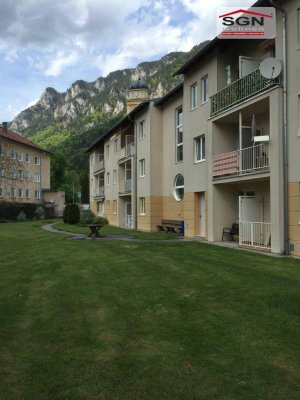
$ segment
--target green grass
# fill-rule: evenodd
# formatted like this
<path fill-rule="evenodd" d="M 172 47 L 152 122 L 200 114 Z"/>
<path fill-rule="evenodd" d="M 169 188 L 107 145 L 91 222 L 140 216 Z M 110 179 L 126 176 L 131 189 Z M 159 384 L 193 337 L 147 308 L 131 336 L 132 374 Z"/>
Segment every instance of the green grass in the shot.
<path fill-rule="evenodd" d="M 300 260 L 269 257 L 195 242 L 169 242 L 73 241 L 61 236 L 41 230 L 41 222 L 26 222 L 17 224 L 0 224 L 0 399 L 7 400 L 179 400 L 237 400 L 295 400 L 300 398 L 300 362 L 299 343 L 300 321 Z"/>
<path fill-rule="evenodd" d="M 183 238 L 180 235 L 171 233 L 159 232 L 144 232 L 132 229 L 128 229 L 116 227 L 109 225 L 107 225 L 100 229 L 100 235 L 128 235 L 134 238 L 142 240 L 167 240 L 179 238 Z M 54 228 L 65 231 L 78 233 L 89 234 L 91 230 L 87 227 L 76 225 L 69 224 L 65 224 L 62 222 L 55 222 Z"/>

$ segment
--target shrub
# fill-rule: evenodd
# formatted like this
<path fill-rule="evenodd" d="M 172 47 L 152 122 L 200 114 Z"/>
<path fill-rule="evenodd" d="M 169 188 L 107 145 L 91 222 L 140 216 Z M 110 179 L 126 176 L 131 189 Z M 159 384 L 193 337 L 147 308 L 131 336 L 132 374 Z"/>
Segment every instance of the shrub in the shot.
<path fill-rule="evenodd" d="M 98 216 L 95 218 L 94 219 L 93 223 L 101 225 L 102 227 L 108 224 L 109 223 L 107 219 L 107 218 L 99 216 Z"/>
<path fill-rule="evenodd" d="M 75 224 L 79 222 L 80 216 L 80 210 L 78 204 L 74 204 L 67 204 L 64 210 L 63 217 L 63 219 L 64 223 Z"/>
<path fill-rule="evenodd" d="M 26 221 L 27 218 L 25 213 L 23 212 L 25 211 L 21 211 L 17 217 L 17 221 L 19 222 L 23 222 Z"/>
<path fill-rule="evenodd" d="M 0 218 L 0 223 L 7 223 L 8 221 L 6 219 L 2 218 Z"/>
<path fill-rule="evenodd" d="M 82 211 L 80 219 L 80 224 L 84 225 L 87 224 L 91 224 L 93 223 L 96 216 L 95 215 L 91 210 L 85 210 L 83 211 Z"/>
<path fill-rule="evenodd" d="M 21 203 L 13 202 L 1 201 L 0 204 L 0 218 L 6 219 L 9 220 L 17 220 L 18 215 L 23 211 L 26 215 L 28 219 L 33 219 L 35 215 L 35 211 L 38 206 L 38 204 L 30 203 Z"/>

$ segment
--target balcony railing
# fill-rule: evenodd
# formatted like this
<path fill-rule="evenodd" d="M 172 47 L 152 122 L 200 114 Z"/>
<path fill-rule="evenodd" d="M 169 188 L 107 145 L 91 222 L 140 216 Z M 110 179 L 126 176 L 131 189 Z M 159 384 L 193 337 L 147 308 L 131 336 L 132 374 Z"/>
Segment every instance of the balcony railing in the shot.
<path fill-rule="evenodd" d="M 271 223 L 262 222 L 258 222 L 240 221 L 239 226 L 239 245 L 256 248 L 260 248 L 269 249 L 271 248 Z"/>
<path fill-rule="evenodd" d="M 262 143 L 262 144 L 239 150 L 219 155 L 213 157 L 213 177 L 217 178 L 222 177 L 226 177 L 234 175 L 243 175 L 248 173 L 261 172 L 265 172 L 269 171 L 270 164 L 269 163 L 269 143 Z"/>
<path fill-rule="evenodd" d="M 94 174 L 99 172 L 105 169 L 105 166 L 104 159 L 100 161 L 93 166 L 93 172 Z"/>
<path fill-rule="evenodd" d="M 99 189 L 95 191 L 94 197 L 105 197 L 105 188 L 106 187 L 102 186 L 98 188 Z"/>
<path fill-rule="evenodd" d="M 280 83 L 280 77 L 273 79 L 269 79 L 265 78 L 260 74 L 260 70 L 258 69 L 238 80 L 211 96 L 211 104 L 210 117 L 215 116 L 231 107 L 256 94 Z"/>
<path fill-rule="evenodd" d="M 135 144 L 133 143 L 131 143 L 126 146 L 120 149 L 119 153 L 118 154 L 118 160 L 120 160 L 134 155 L 135 153 Z"/>
<path fill-rule="evenodd" d="M 130 193 L 132 190 L 132 179 L 127 179 L 129 180 L 121 181 L 119 183 L 119 193 Z"/>

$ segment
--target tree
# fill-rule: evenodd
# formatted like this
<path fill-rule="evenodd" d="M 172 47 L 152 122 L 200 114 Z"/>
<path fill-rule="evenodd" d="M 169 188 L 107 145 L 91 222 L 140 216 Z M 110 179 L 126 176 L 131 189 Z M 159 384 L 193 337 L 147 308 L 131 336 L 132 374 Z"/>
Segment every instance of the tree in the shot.
<path fill-rule="evenodd" d="M 60 190 L 65 182 L 66 176 L 66 170 L 67 162 L 66 158 L 62 152 L 58 151 L 52 156 L 51 161 L 51 188 L 54 190 Z"/>
<path fill-rule="evenodd" d="M 81 203 L 87 204 L 88 202 L 89 204 L 89 177 L 87 173 L 83 174 L 80 181 L 81 189 Z"/>

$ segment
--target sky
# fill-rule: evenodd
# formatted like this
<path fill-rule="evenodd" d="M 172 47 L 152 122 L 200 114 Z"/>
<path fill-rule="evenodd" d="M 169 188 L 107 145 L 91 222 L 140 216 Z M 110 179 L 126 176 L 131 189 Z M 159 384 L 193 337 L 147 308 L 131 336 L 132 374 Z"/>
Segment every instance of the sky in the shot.
<path fill-rule="evenodd" d="M 216 18 L 218 7 L 226 6 L 233 7 L 249 7 L 255 0 L 115 0 L 0 0 L 0 121 L 10 121 L 23 109 L 35 104 L 46 87 L 52 87 L 61 92 L 65 91 L 76 80 L 94 81 L 101 76 L 107 76 L 110 72 L 118 69 L 133 68 L 140 62 L 155 60 L 172 51 L 188 51 L 196 44 L 216 36 Z"/>

